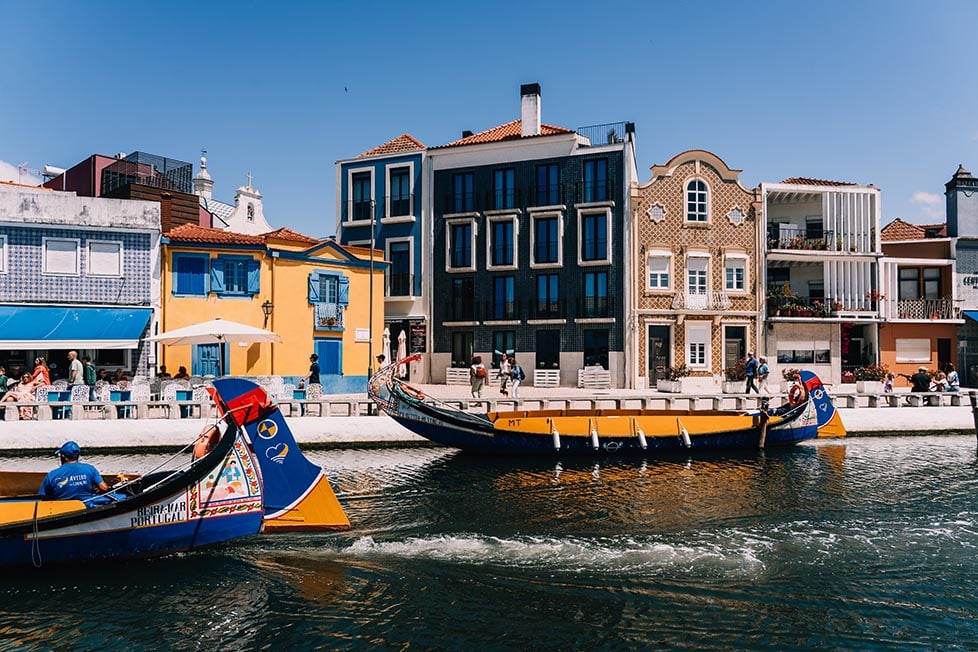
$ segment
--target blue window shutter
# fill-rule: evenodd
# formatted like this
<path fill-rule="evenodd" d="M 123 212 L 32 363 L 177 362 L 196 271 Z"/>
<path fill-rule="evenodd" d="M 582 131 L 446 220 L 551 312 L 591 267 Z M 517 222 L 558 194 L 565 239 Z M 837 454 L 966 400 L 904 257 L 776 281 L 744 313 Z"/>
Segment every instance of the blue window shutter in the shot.
<path fill-rule="evenodd" d="M 218 293 L 225 291 L 224 276 L 224 263 L 221 258 L 217 258 L 211 260 L 211 291 Z"/>
<path fill-rule="evenodd" d="M 317 303 L 320 301 L 319 290 L 319 277 L 318 273 L 310 273 L 308 280 L 308 298 L 310 303 Z"/>
<path fill-rule="evenodd" d="M 255 259 L 248 260 L 248 292 L 251 294 L 258 294 L 260 290 L 260 265 L 259 261 Z"/>
<path fill-rule="evenodd" d="M 349 305 L 349 279 L 344 276 L 339 277 L 338 294 L 338 303 L 341 305 Z"/>

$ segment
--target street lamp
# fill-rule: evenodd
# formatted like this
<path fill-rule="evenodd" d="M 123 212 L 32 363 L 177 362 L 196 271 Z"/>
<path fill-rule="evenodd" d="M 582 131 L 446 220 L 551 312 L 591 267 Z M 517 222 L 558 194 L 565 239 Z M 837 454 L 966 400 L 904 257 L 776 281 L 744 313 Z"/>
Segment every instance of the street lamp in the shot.
<path fill-rule="evenodd" d="M 264 324 L 263 328 L 267 328 L 269 319 L 272 314 L 274 307 L 271 301 L 266 299 L 266 301 L 260 305 L 264 315 Z"/>
<path fill-rule="evenodd" d="M 369 286 L 368 327 L 368 386 L 373 374 L 373 355 L 372 351 L 373 337 L 373 307 L 374 309 L 373 290 L 374 267 L 375 231 L 376 218 L 375 211 L 375 201 L 370 199 L 370 241 L 369 264 L 369 276 L 368 280 Z M 368 414 L 373 414 L 373 408 L 371 404 L 368 407 Z"/>

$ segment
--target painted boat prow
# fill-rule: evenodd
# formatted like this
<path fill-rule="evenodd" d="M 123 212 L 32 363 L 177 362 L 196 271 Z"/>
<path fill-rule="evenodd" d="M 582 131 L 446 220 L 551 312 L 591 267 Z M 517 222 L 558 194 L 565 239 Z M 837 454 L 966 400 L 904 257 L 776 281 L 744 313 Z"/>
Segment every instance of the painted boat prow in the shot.
<path fill-rule="evenodd" d="M 260 386 L 250 381 L 237 378 L 225 378 L 214 381 L 212 394 L 221 410 L 230 412 L 250 441 L 260 468 L 265 488 L 265 532 L 349 530 L 350 523 L 323 470 L 305 457 L 279 408 Z"/>
<path fill-rule="evenodd" d="M 815 408 L 818 425 L 818 438 L 846 437 L 847 432 L 840 415 L 819 377 L 813 372 L 806 370 L 801 370 L 800 375 Z"/>

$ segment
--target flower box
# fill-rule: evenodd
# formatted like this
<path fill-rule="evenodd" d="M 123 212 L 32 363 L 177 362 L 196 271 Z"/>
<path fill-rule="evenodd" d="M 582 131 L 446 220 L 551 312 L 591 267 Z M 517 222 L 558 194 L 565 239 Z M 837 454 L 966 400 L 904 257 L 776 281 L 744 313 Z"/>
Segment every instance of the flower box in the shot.
<path fill-rule="evenodd" d="M 657 380 L 656 389 L 661 392 L 679 393 L 682 392 L 682 380 Z"/>

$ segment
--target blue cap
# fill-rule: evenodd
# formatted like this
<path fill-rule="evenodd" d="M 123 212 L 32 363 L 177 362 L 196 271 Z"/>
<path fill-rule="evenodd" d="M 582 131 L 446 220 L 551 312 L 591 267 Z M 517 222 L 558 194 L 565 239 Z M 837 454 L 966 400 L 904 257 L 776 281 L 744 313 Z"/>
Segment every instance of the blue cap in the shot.
<path fill-rule="evenodd" d="M 55 455 L 62 455 L 70 459 L 77 459 L 80 455 L 80 447 L 75 441 L 66 441 L 55 453 Z"/>

